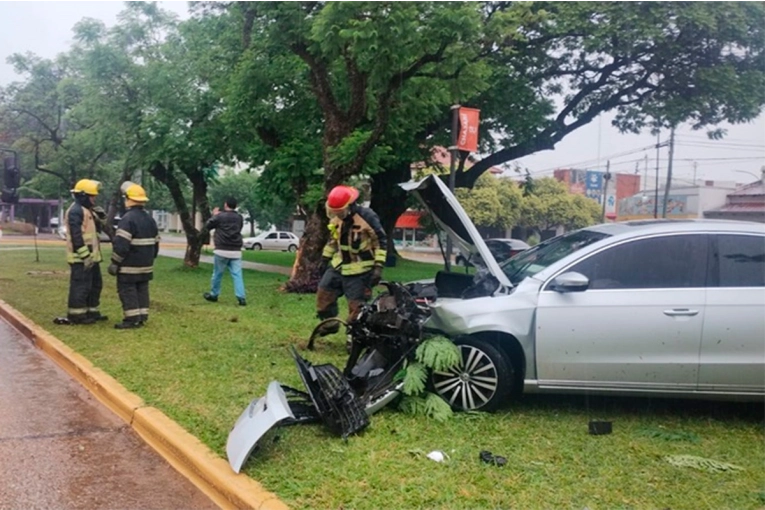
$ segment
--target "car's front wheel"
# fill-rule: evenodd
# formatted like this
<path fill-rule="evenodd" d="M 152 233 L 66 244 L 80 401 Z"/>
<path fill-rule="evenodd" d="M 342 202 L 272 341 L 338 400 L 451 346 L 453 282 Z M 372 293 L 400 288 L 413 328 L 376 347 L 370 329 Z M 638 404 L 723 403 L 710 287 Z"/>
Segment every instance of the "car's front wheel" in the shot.
<path fill-rule="evenodd" d="M 257 251 L 258 251 L 262 250 L 262 246 L 260 244 L 256 243 L 254 243 L 251 249 Z"/>
<path fill-rule="evenodd" d="M 472 337 L 464 337 L 455 342 L 460 350 L 462 359 L 458 365 L 445 372 L 433 372 L 430 378 L 436 392 L 456 410 L 478 410 L 491 411 L 506 401 L 512 390 L 513 380 L 513 369 L 510 360 L 498 348 L 483 340 Z"/>

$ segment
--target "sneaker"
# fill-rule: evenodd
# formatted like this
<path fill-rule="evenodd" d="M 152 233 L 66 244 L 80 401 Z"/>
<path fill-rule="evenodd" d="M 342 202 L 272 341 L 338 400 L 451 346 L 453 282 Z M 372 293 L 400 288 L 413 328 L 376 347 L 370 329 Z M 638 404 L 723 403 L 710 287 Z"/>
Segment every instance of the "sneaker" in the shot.
<path fill-rule="evenodd" d="M 237 297 L 239 306 L 246 306 L 246 299 L 244 298 L 238 298 Z"/>
<path fill-rule="evenodd" d="M 217 302 L 218 300 L 218 296 L 215 296 L 210 293 L 207 292 L 203 294 L 204 299 L 211 302 Z"/>
<path fill-rule="evenodd" d="M 88 315 L 92 319 L 97 322 L 106 321 L 108 320 L 108 316 L 103 315 L 98 312 L 96 312 Z"/>
<path fill-rule="evenodd" d="M 139 321 L 123 321 L 123 322 L 115 324 L 114 327 L 116 329 L 134 329 L 139 328 L 143 326 L 143 323 Z"/>

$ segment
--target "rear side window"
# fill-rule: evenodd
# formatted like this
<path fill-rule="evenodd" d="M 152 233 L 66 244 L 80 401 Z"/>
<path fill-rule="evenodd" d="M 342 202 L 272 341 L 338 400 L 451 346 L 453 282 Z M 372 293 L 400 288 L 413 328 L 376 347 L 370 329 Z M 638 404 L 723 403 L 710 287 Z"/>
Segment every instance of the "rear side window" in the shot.
<path fill-rule="evenodd" d="M 289 233 L 280 233 L 280 239 L 291 239 L 291 237 Z"/>
<path fill-rule="evenodd" d="M 719 287 L 765 287 L 765 237 L 750 235 L 725 235 L 717 235 L 718 245 Z"/>
<path fill-rule="evenodd" d="M 586 275 L 590 281 L 589 289 L 647 289 L 704 287 L 706 283 L 708 239 L 706 235 L 692 234 L 684 235 L 664 236 L 631 241 L 603 250 L 576 264 L 570 270 Z"/>

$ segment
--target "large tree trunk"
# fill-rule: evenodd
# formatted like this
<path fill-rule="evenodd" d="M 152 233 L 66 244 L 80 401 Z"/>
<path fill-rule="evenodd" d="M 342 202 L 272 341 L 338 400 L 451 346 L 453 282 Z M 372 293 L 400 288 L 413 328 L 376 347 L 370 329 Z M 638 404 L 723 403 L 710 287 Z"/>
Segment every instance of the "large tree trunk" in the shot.
<path fill-rule="evenodd" d="M 403 162 L 376 175 L 372 179 L 372 198 L 370 206 L 378 215 L 388 238 L 388 256 L 397 255 L 392 235 L 398 218 L 407 208 L 407 193 L 398 185 L 411 179 L 411 166 L 409 162 Z"/>
<path fill-rule="evenodd" d="M 168 188 L 181 220 L 187 241 L 187 247 L 184 259 L 184 265 L 194 268 L 198 266 L 202 248 L 209 238 L 209 234 L 204 229 L 200 232 L 194 224 L 194 217 L 190 211 L 178 179 L 174 172 L 172 164 L 165 165 L 160 162 L 154 162 L 149 168 L 149 173 Z M 206 184 L 203 179 L 192 180 L 194 202 L 200 205 L 204 222 L 209 218 L 209 209 L 206 196 Z"/>
<path fill-rule="evenodd" d="M 321 263 L 323 249 L 328 239 L 327 218 L 322 207 L 317 207 L 307 219 L 305 231 L 301 240 L 301 245 L 297 255 L 290 280 L 285 284 L 284 288 L 287 292 L 302 293 L 316 293 L 321 274 L 319 270 Z"/>
<path fill-rule="evenodd" d="M 184 265 L 193 268 L 198 267 L 202 249 L 205 243 L 205 236 L 198 233 L 195 228 L 193 233 L 186 231 L 187 246 L 184 257 Z"/>

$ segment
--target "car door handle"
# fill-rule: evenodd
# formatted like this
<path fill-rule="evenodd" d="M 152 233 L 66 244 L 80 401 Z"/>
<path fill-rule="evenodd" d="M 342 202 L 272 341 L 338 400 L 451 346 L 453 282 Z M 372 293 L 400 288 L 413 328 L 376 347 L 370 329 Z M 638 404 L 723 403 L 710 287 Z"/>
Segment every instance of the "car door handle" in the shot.
<path fill-rule="evenodd" d="M 668 310 L 664 310 L 664 314 L 671 317 L 684 316 L 696 316 L 699 312 L 698 310 L 684 309 L 670 309 Z"/>

